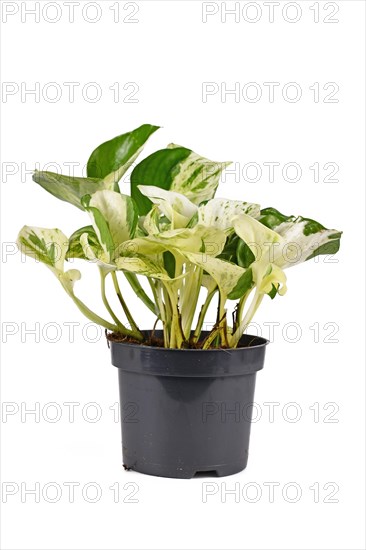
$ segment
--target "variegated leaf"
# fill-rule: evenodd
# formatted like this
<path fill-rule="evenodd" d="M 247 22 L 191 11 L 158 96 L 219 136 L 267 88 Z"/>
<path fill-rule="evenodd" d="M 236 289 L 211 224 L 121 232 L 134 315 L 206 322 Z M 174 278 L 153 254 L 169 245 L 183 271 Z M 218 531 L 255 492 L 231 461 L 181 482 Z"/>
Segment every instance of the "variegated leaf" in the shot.
<path fill-rule="evenodd" d="M 227 229 L 233 227 L 233 219 L 234 217 L 243 213 L 256 218 L 260 215 L 260 206 L 257 204 L 233 200 L 215 198 L 199 206 L 198 213 L 198 223 L 211 227 L 217 227 L 221 229 Z"/>
<path fill-rule="evenodd" d="M 259 221 L 246 214 L 242 214 L 233 219 L 233 226 L 236 233 L 245 243 L 250 249 L 254 256 L 256 261 L 263 261 L 267 264 L 274 262 L 281 250 L 285 240 L 276 232 L 270 229 Z"/>
<path fill-rule="evenodd" d="M 17 243 L 21 252 L 26 255 L 33 258 L 37 261 L 44 263 L 48 267 L 56 274 L 63 271 L 64 267 L 64 262 L 68 248 L 68 238 L 58 229 L 51 229 L 36 227 L 24 226 L 18 236 Z"/>
<path fill-rule="evenodd" d="M 283 295 L 286 291 L 286 277 L 281 268 L 283 267 L 280 260 L 283 253 L 283 248 L 285 244 L 285 240 L 276 232 L 270 229 L 257 220 L 245 214 L 242 214 L 234 219 L 234 228 L 236 233 L 242 240 L 252 253 L 255 259 L 250 266 L 253 276 L 253 280 L 256 285 L 258 294 L 268 294 L 272 297 L 273 292 L 278 292 Z"/>
<path fill-rule="evenodd" d="M 138 164 L 131 173 L 131 196 L 136 200 L 140 215 L 146 215 L 152 207 L 152 202 L 139 191 L 138 185 L 154 185 L 166 190 L 174 191 L 185 196 L 193 203 L 197 205 L 206 200 L 213 198 L 217 188 L 222 170 L 230 163 L 226 162 L 218 163 L 207 159 L 186 148 L 171 144 L 168 148 L 157 151 Z"/>
<path fill-rule="evenodd" d="M 87 234 L 89 244 L 93 249 L 101 251 L 101 247 L 97 236 L 92 226 L 86 226 L 77 230 L 70 236 L 69 241 L 69 245 L 66 257 L 67 260 L 74 258 L 83 259 L 88 259 L 85 255 L 81 244 L 80 239 L 83 234 Z"/>
<path fill-rule="evenodd" d="M 116 259 L 116 265 L 119 270 L 121 270 L 147 276 L 147 277 L 159 279 L 166 281 L 172 281 L 168 273 L 160 263 L 149 258 L 141 255 L 135 255 L 137 256 L 125 257 L 120 257 Z"/>
<path fill-rule="evenodd" d="M 203 226 L 197 225 L 192 228 L 181 229 L 165 231 L 156 235 L 151 235 L 141 238 L 136 238 L 126 242 L 120 246 L 117 252 L 120 255 L 142 254 L 151 255 L 159 254 L 167 250 L 178 253 L 191 252 L 203 253 L 210 256 L 217 256 L 222 252 L 226 239 L 226 235 L 225 231 L 215 228 L 210 228 Z"/>
<path fill-rule="evenodd" d="M 283 238 L 284 242 L 281 255 L 275 263 L 285 268 L 298 264 L 322 254 L 334 254 L 339 250 L 341 234 L 339 230 L 331 229 L 327 229 L 322 225 L 314 220 L 307 218 L 291 216 L 286 216 L 272 208 L 267 208 L 262 210 L 259 219 L 261 223 L 274 230 Z"/>
<path fill-rule="evenodd" d="M 84 210 L 81 200 L 82 197 L 87 194 L 92 194 L 100 190 L 113 190 L 114 186 L 113 182 L 107 182 L 100 179 L 89 177 L 85 178 L 81 177 L 72 177 L 45 171 L 38 171 L 36 170 L 33 175 L 33 180 L 50 193 L 59 199 L 68 202 L 73 205 L 82 210 Z"/>
<path fill-rule="evenodd" d="M 80 280 L 81 276 L 80 270 L 72 269 L 65 272 L 59 274 L 59 279 L 61 283 L 64 288 L 69 294 L 73 294 L 73 292 L 74 286 L 76 281 Z"/>
<path fill-rule="evenodd" d="M 93 227 L 98 237 L 100 244 L 110 261 L 114 259 L 116 250 L 120 245 L 134 236 L 137 222 L 137 217 L 133 201 L 130 197 L 113 191 L 100 191 L 91 196 L 87 195 L 82 200 L 84 206 L 91 216 Z"/>
<path fill-rule="evenodd" d="M 159 127 L 147 124 L 145 124 L 132 131 L 116 137 L 99 145 L 92 153 L 87 164 L 87 175 L 91 177 L 104 178 L 108 183 L 113 185 L 117 183 L 132 164 L 139 154 L 148 139 Z"/>
<path fill-rule="evenodd" d="M 176 192 L 166 190 L 155 186 L 139 185 L 138 188 L 141 193 L 150 199 L 153 204 L 157 205 L 162 214 L 171 222 L 171 228 L 174 229 L 185 228 L 198 210 L 197 206 L 192 203 L 188 198 L 181 194 Z"/>
<path fill-rule="evenodd" d="M 68 293 L 72 295 L 75 282 L 81 278 L 80 272 L 74 269 L 64 272 L 64 263 L 68 247 L 68 238 L 58 229 L 52 229 L 24 226 L 18 236 L 17 243 L 19 248 L 22 253 L 46 265 L 54 274 Z"/>
<path fill-rule="evenodd" d="M 191 263 L 198 266 L 208 273 L 216 282 L 221 292 L 225 298 L 234 290 L 238 283 L 238 282 L 245 272 L 246 270 L 232 263 L 213 257 L 201 254 L 185 252 L 184 255 Z"/>

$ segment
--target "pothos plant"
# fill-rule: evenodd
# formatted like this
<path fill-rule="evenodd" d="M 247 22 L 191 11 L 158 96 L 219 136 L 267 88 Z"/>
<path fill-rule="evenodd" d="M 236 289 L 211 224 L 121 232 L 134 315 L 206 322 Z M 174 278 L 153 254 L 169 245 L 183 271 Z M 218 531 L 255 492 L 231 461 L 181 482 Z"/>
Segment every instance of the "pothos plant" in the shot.
<path fill-rule="evenodd" d="M 238 200 L 214 198 L 221 173 L 229 163 L 211 161 L 186 148 L 173 144 L 148 156 L 133 168 L 130 177 L 130 196 L 121 192 L 118 182 L 134 162 L 148 138 L 157 130 L 158 126 L 145 125 L 102 144 L 93 151 L 87 163 L 87 177 L 72 177 L 44 171 L 34 171 L 33 180 L 56 197 L 73 205 L 88 214 L 92 224 L 77 229 L 68 239 L 61 230 L 24 226 L 18 235 L 18 246 L 23 253 L 45 264 L 55 275 L 68 295 L 87 318 L 126 340 L 152 344 L 139 327 L 126 302 L 126 285 L 130 285 L 138 297 L 162 324 L 165 348 L 192 348 L 236 347 L 265 296 L 272 298 L 286 293 L 286 276 L 283 270 L 322 254 L 335 254 L 339 249 L 341 233 L 303 216 L 287 216 L 272 207 L 261 209 L 259 205 Z M 93 311 L 75 294 L 75 283 L 82 277 L 78 269 L 65 269 L 65 262 L 80 259 L 95 263 L 99 269 L 101 298 L 110 319 L 106 319 Z M 208 336 L 201 337 L 202 328 L 210 304 L 215 299 L 217 304 L 216 322 Z M 122 320 L 120 314 L 112 309 L 106 290 L 106 278 L 111 279 L 124 315 Z M 235 301 L 232 317 L 228 318 L 227 310 L 230 301 Z M 142 285 L 142 275 L 148 282 Z"/>

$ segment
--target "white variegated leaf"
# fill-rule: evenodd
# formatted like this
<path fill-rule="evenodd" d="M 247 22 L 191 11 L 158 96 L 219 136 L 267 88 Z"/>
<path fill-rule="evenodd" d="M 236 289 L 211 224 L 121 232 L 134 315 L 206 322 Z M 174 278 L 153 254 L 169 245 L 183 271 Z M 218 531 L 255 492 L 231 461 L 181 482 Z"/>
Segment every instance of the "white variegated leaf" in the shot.
<path fill-rule="evenodd" d="M 334 229 L 328 229 L 318 222 L 312 219 L 299 216 L 287 216 L 281 213 L 273 207 L 269 207 L 262 210 L 259 217 L 259 221 L 266 226 L 278 233 L 283 238 L 284 244 L 281 256 L 278 260 L 278 264 L 284 267 L 289 267 L 323 254 L 331 255 L 339 251 L 340 244 L 341 232 Z"/>
<path fill-rule="evenodd" d="M 246 214 L 243 214 L 234 219 L 234 228 L 239 237 L 245 241 L 255 256 L 255 260 L 251 265 L 253 275 L 253 279 L 257 287 L 257 292 L 264 294 L 270 293 L 273 287 L 277 288 L 279 293 L 283 295 L 287 291 L 286 282 L 286 277 L 282 270 L 281 258 L 283 253 L 283 249 L 286 243 L 282 236 Z"/>
<path fill-rule="evenodd" d="M 322 247 L 327 247 L 323 253 L 332 253 L 332 247 L 334 247 L 333 253 L 339 249 L 340 231 L 326 229 L 317 222 L 308 219 L 291 217 L 276 226 L 274 231 L 259 221 L 244 214 L 234 219 L 234 226 L 236 233 L 248 244 L 258 261 L 266 258 L 267 263 L 274 263 L 283 269 L 301 263 L 322 252 Z"/>
<path fill-rule="evenodd" d="M 249 247 L 256 259 L 256 261 L 261 261 L 267 264 L 274 262 L 281 251 L 284 244 L 284 239 L 276 232 L 270 229 L 254 218 L 246 214 L 242 214 L 233 219 L 233 226 L 236 233 Z"/>
<path fill-rule="evenodd" d="M 159 263 L 150 259 L 150 258 L 142 256 L 132 256 L 130 257 L 120 257 L 116 259 L 116 264 L 118 269 L 121 270 L 147 276 L 147 277 L 160 279 L 166 281 L 172 281 L 168 274 L 162 265 Z"/>
<path fill-rule="evenodd" d="M 284 295 L 286 293 L 287 289 L 286 283 L 287 279 L 286 275 L 280 267 L 273 263 L 268 265 L 266 265 L 261 262 L 252 265 L 253 278 L 257 285 L 257 289 L 259 293 L 265 294 L 269 294 L 273 289 L 274 286 L 280 295 Z"/>
<path fill-rule="evenodd" d="M 126 242 L 117 250 L 117 254 L 123 256 L 136 254 L 153 255 L 161 253 L 168 250 L 179 253 L 190 252 L 197 253 L 201 252 L 211 256 L 217 256 L 222 252 L 226 239 L 226 232 L 216 228 L 211 228 L 199 225 L 197 225 L 192 228 L 181 229 L 165 231 L 156 235 L 151 235 L 141 238 L 136 238 Z"/>
<path fill-rule="evenodd" d="M 173 229 L 185 228 L 193 217 L 197 212 L 197 206 L 191 202 L 188 198 L 181 194 L 176 192 L 166 190 L 155 186 L 139 185 L 138 188 L 142 194 L 149 198 L 153 203 L 158 206 L 162 214 L 164 214 L 171 222 Z"/>
<path fill-rule="evenodd" d="M 284 268 L 293 266 L 303 262 L 312 257 L 324 246 L 328 254 L 334 253 L 332 249 L 332 245 L 336 245 L 335 251 L 338 251 L 340 232 L 336 230 L 323 228 L 313 232 L 308 232 L 309 221 L 299 217 L 292 221 L 280 223 L 274 230 L 285 240 L 280 254 L 277 255 L 276 263 Z"/>
<path fill-rule="evenodd" d="M 203 254 L 191 253 L 186 252 L 184 255 L 191 263 L 198 266 L 208 273 L 216 282 L 220 290 L 224 294 L 225 298 L 236 286 L 239 280 L 245 272 L 246 270 L 232 263 Z"/>
<path fill-rule="evenodd" d="M 48 267 L 57 275 L 58 272 L 63 272 L 65 259 L 69 243 L 67 237 L 58 229 L 51 229 L 36 227 L 24 226 L 18 236 L 17 243 L 21 252 L 28 256 L 33 258 L 37 261 L 44 263 Z"/>
<path fill-rule="evenodd" d="M 64 272 L 64 264 L 69 244 L 67 237 L 58 229 L 52 229 L 24 226 L 18 236 L 17 243 L 21 252 L 30 257 L 46 265 L 54 274 L 68 293 L 73 294 L 74 283 L 82 277 L 78 270 L 74 269 Z"/>
<path fill-rule="evenodd" d="M 233 200 L 215 198 L 210 200 L 206 203 L 199 206 L 198 213 L 198 223 L 211 227 L 217 227 L 221 229 L 233 228 L 233 218 L 241 214 L 246 214 L 254 218 L 258 217 L 260 213 L 260 206 L 257 204 Z"/>
<path fill-rule="evenodd" d="M 207 290 L 208 294 L 209 294 L 217 287 L 217 283 L 216 282 L 211 276 L 211 275 L 204 273 L 202 277 L 202 286 L 204 286 Z"/>
<path fill-rule="evenodd" d="M 100 243 L 106 255 L 105 260 L 111 262 L 114 258 L 117 247 L 133 237 L 136 228 L 137 218 L 132 199 L 129 197 L 113 191 L 99 191 L 90 196 L 83 197 L 83 204 L 85 208 L 91 216 L 92 224 L 97 235 Z"/>
<path fill-rule="evenodd" d="M 51 172 L 34 170 L 33 180 L 47 191 L 56 197 L 73 205 L 80 209 L 84 209 L 80 199 L 87 194 L 91 194 L 97 191 L 106 189 L 113 190 L 114 183 L 110 181 L 105 181 L 101 179 L 89 177 L 73 177 Z"/>
<path fill-rule="evenodd" d="M 170 190 L 182 194 L 195 204 L 198 205 L 202 202 L 213 198 L 217 189 L 222 171 L 231 163 L 229 162 L 214 162 L 197 154 L 192 151 L 179 165 L 179 169 L 173 179 Z M 171 143 L 168 148 L 175 148 L 180 146 Z"/>
<path fill-rule="evenodd" d="M 80 242 L 85 258 L 93 262 L 95 262 L 106 271 L 112 271 L 116 269 L 115 263 L 111 263 L 109 256 L 102 248 L 93 246 L 93 245 L 90 241 L 88 233 L 83 233 L 80 238 Z"/>
<path fill-rule="evenodd" d="M 59 273 L 58 277 L 61 283 L 64 288 L 69 294 L 73 294 L 73 289 L 76 281 L 80 280 L 81 276 L 80 270 L 72 269 L 65 272 Z"/>

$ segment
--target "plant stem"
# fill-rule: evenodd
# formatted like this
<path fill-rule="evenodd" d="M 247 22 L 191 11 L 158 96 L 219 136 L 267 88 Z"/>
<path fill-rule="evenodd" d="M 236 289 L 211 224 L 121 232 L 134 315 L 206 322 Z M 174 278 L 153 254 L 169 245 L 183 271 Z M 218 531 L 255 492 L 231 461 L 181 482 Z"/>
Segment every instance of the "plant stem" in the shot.
<path fill-rule="evenodd" d="M 169 295 L 166 288 L 165 287 L 160 281 L 158 284 L 162 294 L 165 306 L 165 322 L 167 329 L 168 333 L 170 334 L 171 327 L 172 321 L 172 307 Z"/>
<path fill-rule="evenodd" d="M 217 336 L 219 332 L 219 327 L 218 327 L 215 325 L 211 332 L 206 338 L 202 347 L 202 349 L 208 349 Z"/>
<path fill-rule="evenodd" d="M 158 280 L 156 283 L 148 277 L 148 281 L 152 290 L 156 305 L 160 313 L 160 318 L 162 322 L 163 326 L 164 340 L 164 346 L 169 348 L 169 331 L 167 325 L 166 309 L 161 296 L 161 290 L 158 284 Z"/>
<path fill-rule="evenodd" d="M 193 320 L 196 309 L 200 291 L 203 272 L 202 268 L 198 267 L 194 267 L 186 277 L 181 291 L 183 295 L 181 301 L 182 321 L 183 331 L 185 339 L 189 339 Z"/>
<path fill-rule="evenodd" d="M 240 339 L 253 317 L 260 305 L 263 299 L 264 294 L 260 293 L 256 290 L 253 298 L 248 310 L 240 324 L 233 335 L 229 337 L 229 346 L 235 348 L 238 344 Z"/>
<path fill-rule="evenodd" d="M 110 305 L 106 296 L 105 280 L 108 273 L 104 270 L 101 268 L 99 269 L 101 281 L 101 294 L 103 303 L 114 321 L 116 323 L 117 327 L 122 329 L 125 328 L 121 321 L 118 318 L 113 311 Z"/>
<path fill-rule="evenodd" d="M 106 320 L 98 315 L 87 307 L 82 300 L 75 296 L 72 287 L 60 278 L 59 279 L 66 293 L 70 297 L 81 312 L 81 313 L 91 321 L 113 332 L 119 332 L 126 336 L 132 337 L 138 340 L 143 340 L 142 335 L 136 333 L 128 329 L 116 318 L 116 323 L 115 325 Z M 105 295 L 104 278 L 105 280 L 106 273 L 104 273 L 100 270 L 101 277 L 102 281 L 102 296 L 104 293 L 104 297 L 111 311 L 112 311 L 109 305 Z M 107 306 L 108 312 L 109 310 Z"/>
<path fill-rule="evenodd" d="M 244 308 L 251 291 L 251 288 L 247 293 L 240 298 L 238 305 L 237 313 L 236 318 L 236 323 L 237 327 L 236 328 L 240 325 L 242 319 Z"/>
<path fill-rule="evenodd" d="M 108 330 L 115 332 L 119 330 L 119 327 L 116 325 L 114 325 L 97 315 L 96 313 L 91 310 L 78 298 L 67 288 L 63 285 L 64 288 L 69 297 L 70 297 L 81 312 L 86 317 L 91 321 L 97 324 L 102 326 Z M 128 335 L 128 329 L 126 329 L 127 333 L 123 332 L 124 334 Z"/>
<path fill-rule="evenodd" d="M 172 315 L 170 338 L 169 348 L 174 348 L 181 349 L 183 342 L 186 340 L 182 330 L 180 315 L 178 307 L 178 297 L 174 293 L 169 283 L 162 283 L 167 292 L 171 307 Z"/>
<path fill-rule="evenodd" d="M 199 316 L 197 323 L 192 340 L 193 343 L 197 343 L 201 334 L 203 323 L 209 306 L 217 290 L 217 288 L 214 289 L 214 290 L 207 294 L 206 300 L 205 301 L 201 308 Z"/>
<path fill-rule="evenodd" d="M 154 303 L 146 293 L 139 281 L 137 276 L 135 273 L 125 272 L 124 273 L 125 276 L 135 293 L 141 300 L 154 314 L 158 316 L 157 306 Z M 150 278 L 149 281 L 150 283 Z"/>
<path fill-rule="evenodd" d="M 117 296 L 129 322 L 133 330 L 141 334 L 142 335 L 139 329 L 130 312 L 126 303 L 123 298 L 119 285 L 116 272 L 112 270 L 112 277 L 114 286 Z"/>

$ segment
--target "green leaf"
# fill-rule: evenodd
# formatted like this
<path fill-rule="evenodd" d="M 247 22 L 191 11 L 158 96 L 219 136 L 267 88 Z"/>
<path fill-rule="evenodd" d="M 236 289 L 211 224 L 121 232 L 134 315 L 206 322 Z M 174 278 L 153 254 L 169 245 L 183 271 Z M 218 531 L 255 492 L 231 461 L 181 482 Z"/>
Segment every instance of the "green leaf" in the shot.
<path fill-rule="evenodd" d="M 235 300 L 239 299 L 247 293 L 253 286 L 253 277 L 252 270 L 249 268 L 242 274 L 233 290 L 228 294 L 228 299 Z"/>
<path fill-rule="evenodd" d="M 101 179 L 76 177 L 71 177 L 51 172 L 39 171 L 36 170 L 33 175 L 33 180 L 50 193 L 59 199 L 68 202 L 73 205 L 82 210 L 84 209 L 81 203 L 81 198 L 87 194 L 92 194 L 99 190 L 108 189 L 112 190 L 115 184 L 106 182 Z"/>
<path fill-rule="evenodd" d="M 279 225 L 284 222 L 294 221 L 295 217 L 293 216 L 287 216 L 281 213 L 274 208 L 268 207 L 260 211 L 259 221 L 267 227 L 273 230 Z"/>
<path fill-rule="evenodd" d="M 188 157 L 191 152 L 189 149 L 181 147 L 180 148 L 159 150 L 149 156 L 139 163 L 133 170 L 131 174 L 131 195 L 137 204 L 140 215 L 144 215 L 148 213 L 152 207 L 152 202 L 140 192 L 138 185 L 153 185 L 168 190 L 172 187 L 174 172 L 181 162 Z"/>
<path fill-rule="evenodd" d="M 319 255 L 332 255 L 336 254 L 339 250 L 340 246 L 340 241 L 341 233 L 337 233 L 329 237 L 329 240 L 315 249 L 311 255 L 306 258 L 306 261 L 311 259 Z"/>
<path fill-rule="evenodd" d="M 239 240 L 239 237 L 234 233 L 233 233 L 228 236 L 221 254 L 218 257 L 221 259 L 232 262 L 233 263 L 238 263 L 237 260 L 237 248 Z"/>
<path fill-rule="evenodd" d="M 174 278 L 175 276 L 176 261 L 174 255 L 169 251 L 165 251 L 163 254 L 164 267 L 167 272 L 171 278 Z"/>
<path fill-rule="evenodd" d="M 272 283 L 272 289 L 267 293 L 269 297 L 273 300 L 277 294 L 278 293 L 279 285 L 276 285 Z"/>
<path fill-rule="evenodd" d="M 87 164 L 87 173 L 88 177 L 105 178 L 108 176 L 108 180 L 116 184 L 138 156 L 147 140 L 159 127 L 147 124 L 145 124 L 132 131 L 116 137 L 98 146 L 92 153 Z"/>
<path fill-rule="evenodd" d="M 235 263 L 241 267 L 247 268 L 255 261 L 255 257 L 253 253 L 245 242 L 237 235 L 234 233 L 229 236 L 222 252 L 219 256 L 219 258 Z"/>
<path fill-rule="evenodd" d="M 238 242 L 236 250 L 236 254 L 237 260 L 238 265 L 242 267 L 247 268 L 255 261 L 255 256 L 248 245 L 240 238 L 238 238 Z"/>
<path fill-rule="evenodd" d="M 222 170 L 230 163 L 216 163 L 198 155 L 189 149 L 171 144 L 168 148 L 157 151 L 145 159 L 134 168 L 131 175 L 131 195 L 135 200 L 141 215 L 147 214 L 152 206 L 151 201 L 142 195 L 138 188 L 139 185 L 151 185 L 180 193 L 189 199 L 192 203 L 199 205 L 202 201 L 210 199 L 214 196 Z"/>

